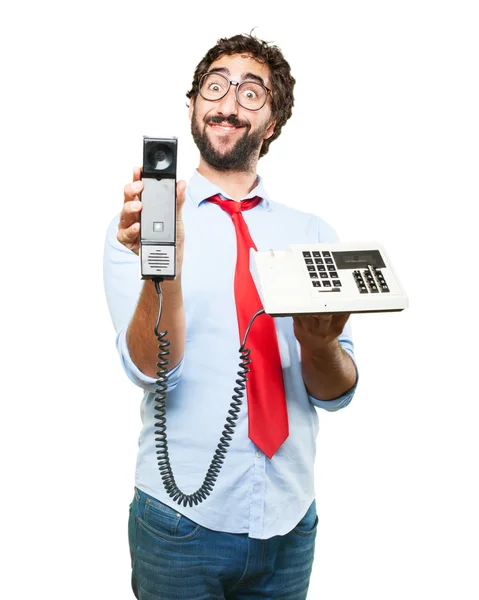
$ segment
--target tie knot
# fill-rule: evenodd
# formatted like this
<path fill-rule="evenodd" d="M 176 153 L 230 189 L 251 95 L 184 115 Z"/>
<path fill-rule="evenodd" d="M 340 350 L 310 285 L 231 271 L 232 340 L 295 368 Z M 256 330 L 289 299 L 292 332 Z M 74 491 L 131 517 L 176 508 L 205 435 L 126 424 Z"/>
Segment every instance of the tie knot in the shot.
<path fill-rule="evenodd" d="M 242 211 L 251 209 L 257 205 L 261 202 L 261 198 L 257 196 L 240 202 L 233 201 L 231 200 L 221 199 L 218 194 L 207 199 L 207 201 L 211 202 L 218 205 L 226 212 L 232 216 Z"/>

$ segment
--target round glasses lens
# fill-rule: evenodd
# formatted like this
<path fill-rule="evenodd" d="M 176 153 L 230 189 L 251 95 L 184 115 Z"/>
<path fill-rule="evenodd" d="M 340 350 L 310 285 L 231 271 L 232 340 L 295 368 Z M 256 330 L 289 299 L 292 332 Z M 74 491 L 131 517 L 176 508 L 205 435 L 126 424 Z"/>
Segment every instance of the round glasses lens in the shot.
<path fill-rule="evenodd" d="M 240 105 L 247 109 L 256 110 L 262 107 L 266 103 L 267 91 L 260 84 L 248 81 L 241 83 L 238 87 L 238 97 Z"/>
<path fill-rule="evenodd" d="M 218 100 L 224 96 L 228 92 L 229 83 L 228 79 L 218 73 L 210 73 L 202 78 L 200 92 L 203 97 L 208 100 Z"/>

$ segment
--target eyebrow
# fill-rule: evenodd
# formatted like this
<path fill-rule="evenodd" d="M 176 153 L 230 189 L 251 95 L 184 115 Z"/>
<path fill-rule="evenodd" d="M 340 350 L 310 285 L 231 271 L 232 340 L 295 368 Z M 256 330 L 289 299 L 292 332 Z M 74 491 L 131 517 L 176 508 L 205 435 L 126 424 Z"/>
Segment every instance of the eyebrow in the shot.
<path fill-rule="evenodd" d="M 249 80 L 254 80 L 258 82 L 262 85 L 266 87 L 263 78 L 253 73 L 249 72 L 241 74 L 241 82 Z M 231 73 L 228 68 L 222 67 L 214 68 L 208 72 L 217 72 L 225 74 L 231 77 Z"/>

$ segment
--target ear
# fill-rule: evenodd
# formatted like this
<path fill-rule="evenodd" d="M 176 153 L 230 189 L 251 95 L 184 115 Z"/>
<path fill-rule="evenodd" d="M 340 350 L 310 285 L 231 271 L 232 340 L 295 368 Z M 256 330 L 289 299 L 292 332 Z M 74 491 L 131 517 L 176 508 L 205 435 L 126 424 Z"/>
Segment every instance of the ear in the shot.
<path fill-rule="evenodd" d="M 194 102 L 195 98 L 193 96 L 190 100 L 188 110 L 188 115 L 191 122 L 194 108 Z"/>
<path fill-rule="evenodd" d="M 263 137 L 264 140 L 269 139 L 273 134 L 275 129 L 276 123 L 276 122 L 277 121 L 273 120 L 266 131 L 264 136 Z"/>

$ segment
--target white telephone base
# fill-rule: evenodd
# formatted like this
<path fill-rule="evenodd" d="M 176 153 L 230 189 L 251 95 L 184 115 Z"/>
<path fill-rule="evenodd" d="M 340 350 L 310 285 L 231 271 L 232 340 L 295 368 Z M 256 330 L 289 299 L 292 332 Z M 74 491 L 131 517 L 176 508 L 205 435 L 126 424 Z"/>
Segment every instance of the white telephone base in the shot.
<path fill-rule="evenodd" d="M 374 242 L 338 244 L 319 243 L 315 244 L 298 244 L 290 245 L 289 250 L 260 252 L 251 249 L 250 269 L 266 313 L 274 317 L 328 313 L 346 313 L 400 311 L 408 307 L 408 299 L 390 262 L 383 247 Z"/>

